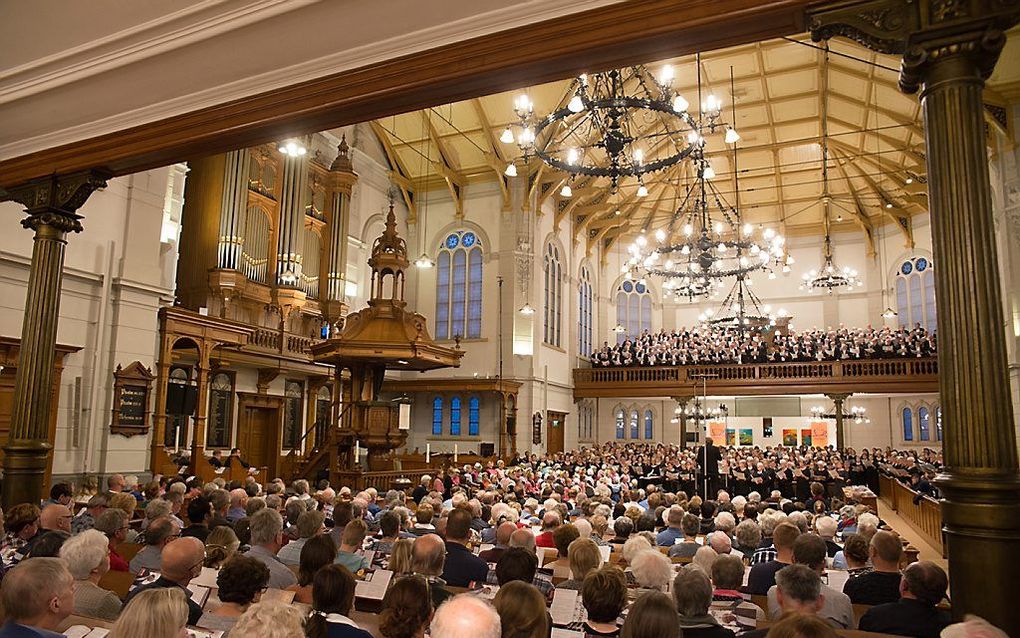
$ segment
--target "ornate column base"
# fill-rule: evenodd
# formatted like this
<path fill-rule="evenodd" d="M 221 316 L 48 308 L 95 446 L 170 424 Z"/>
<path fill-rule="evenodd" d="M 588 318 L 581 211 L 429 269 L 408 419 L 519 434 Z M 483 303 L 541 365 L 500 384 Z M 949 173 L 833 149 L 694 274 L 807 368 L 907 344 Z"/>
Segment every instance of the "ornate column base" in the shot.
<path fill-rule="evenodd" d="M 3 446 L 4 454 L 3 502 L 7 508 L 20 503 L 35 503 L 39 501 L 42 478 L 45 474 L 52 446 L 49 442 L 40 440 L 16 440 Z"/>

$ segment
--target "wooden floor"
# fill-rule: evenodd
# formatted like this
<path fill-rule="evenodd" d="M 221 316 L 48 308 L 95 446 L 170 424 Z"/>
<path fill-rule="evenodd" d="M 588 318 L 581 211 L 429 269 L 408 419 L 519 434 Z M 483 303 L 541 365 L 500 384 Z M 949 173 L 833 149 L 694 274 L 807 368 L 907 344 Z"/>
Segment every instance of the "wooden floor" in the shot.
<path fill-rule="evenodd" d="M 924 540 L 922 536 L 915 532 L 911 526 L 879 498 L 878 502 L 880 518 L 888 523 L 892 529 L 908 540 L 919 550 L 919 559 L 932 561 L 948 571 L 948 561 L 942 557 L 941 553 Z"/>

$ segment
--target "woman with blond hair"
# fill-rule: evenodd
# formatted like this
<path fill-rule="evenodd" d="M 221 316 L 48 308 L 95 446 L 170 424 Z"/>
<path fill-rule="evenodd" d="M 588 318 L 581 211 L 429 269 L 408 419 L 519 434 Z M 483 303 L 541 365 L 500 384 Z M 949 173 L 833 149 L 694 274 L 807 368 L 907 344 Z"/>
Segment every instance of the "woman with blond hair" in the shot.
<path fill-rule="evenodd" d="M 264 601 L 251 605 L 237 622 L 231 632 L 235 636 L 242 636 L 246 638 L 305 638 L 303 613 L 297 607 L 285 604 L 279 601 Z"/>
<path fill-rule="evenodd" d="M 108 638 L 137 638 L 142 635 L 148 638 L 181 638 L 187 635 L 185 628 L 188 618 L 188 608 L 185 591 L 179 587 L 150 589 L 142 591 L 131 599 L 109 632 Z"/>
<path fill-rule="evenodd" d="M 567 554 L 571 578 L 556 585 L 556 589 L 580 590 L 584 579 L 589 573 L 600 567 L 603 561 L 601 553 L 596 543 L 592 539 L 579 538 L 570 543 Z"/>
<path fill-rule="evenodd" d="M 399 539 L 394 543 L 392 551 L 389 558 L 388 566 L 389 570 L 393 572 L 395 577 L 406 575 L 413 573 L 412 564 L 413 540 L 409 539 Z"/>
<path fill-rule="evenodd" d="M 546 607 L 546 599 L 534 585 L 520 581 L 512 581 L 501 587 L 492 602 L 500 618 L 502 630 L 502 638 L 548 638 L 551 624 Z"/>
<path fill-rule="evenodd" d="M 211 531 L 205 541 L 206 555 L 203 565 L 210 568 L 219 569 L 228 560 L 237 553 L 240 546 L 240 542 L 234 530 L 227 526 L 218 526 Z"/>

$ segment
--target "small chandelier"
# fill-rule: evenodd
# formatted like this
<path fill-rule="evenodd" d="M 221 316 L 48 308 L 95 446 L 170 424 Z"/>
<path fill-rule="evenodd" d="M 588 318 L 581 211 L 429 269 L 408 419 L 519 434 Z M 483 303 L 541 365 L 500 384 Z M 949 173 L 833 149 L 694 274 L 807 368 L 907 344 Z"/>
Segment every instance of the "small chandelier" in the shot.
<path fill-rule="evenodd" d="M 866 408 L 859 406 L 852 406 L 849 411 L 845 411 L 842 415 L 842 419 L 851 421 L 856 424 L 871 424 L 870 418 L 866 416 Z M 816 405 L 811 408 L 811 412 L 814 418 L 820 418 L 833 419 L 837 418 L 838 414 L 834 412 L 826 412 L 824 408 Z"/>
<path fill-rule="evenodd" d="M 721 101 L 710 95 L 703 106 L 700 124 L 688 111 L 689 102 L 672 89 L 674 73 L 670 65 L 663 66 L 656 78 L 646 67 L 638 65 L 589 75 L 583 74 L 573 80 L 567 92 L 572 95 L 567 104 L 542 117 L 535 116 L 533 103 L 527 95 L 519 95 L 514 101 L 514 110 L 518 120 L 515 125 L 508 125 L 499 138 L 504 143 L 517 145 L 521 153 L 520 161 L 525 165 L 532 156 L 570 176 L 560 193 L 563 198 L 573 196 L 570 184 L 578 175 L 609 178 L 611 194 L 617 192 L 624 177 L 637 179 L 637 197 L 647 196 L 644 177 L 677 164 L 697 150 L 697 140 L 691 141 L 690 133 L 706 126 L 713 132 L 720 126 Z M 517 159 L 506 166 L 505 175 L 517 176 Z M 727 132 L 727 139 L 739 139 L 731 127 Z"/>
<path fill-rule="evenodd" d="M 710 326 L 735 329 L 739 331 L 766 331 L 775 328 L 780 321 L 789 318 L 785 310 L 780 309 L 777 313 L 773 313 L 771 305 L 762 303 L 761 299 L 750 289 L 751 281 L 745 274 L 740 274 L 718 309 L 709 308 L 698 317 L 700 323 Z"/>
<path fill-rule="evenodd" d="M 724 403 L 712 408 L 704 409 L 700 400 L 696 398 L 686 409 L 678 405 L 674 410 L 674 415 L 670 423 L 678 423 L 682 417 L 687 420 L 704 421 L 710 419 L 723 419 L 728 418 L 728 408 Z"/>

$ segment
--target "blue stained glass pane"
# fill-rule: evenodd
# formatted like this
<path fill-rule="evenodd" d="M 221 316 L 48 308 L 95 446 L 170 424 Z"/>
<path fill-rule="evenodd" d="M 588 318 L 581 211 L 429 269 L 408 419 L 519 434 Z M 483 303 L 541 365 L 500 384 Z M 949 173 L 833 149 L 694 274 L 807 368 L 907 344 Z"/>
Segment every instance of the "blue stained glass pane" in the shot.
<path fill-rule="evenodd" d="M 919 427 L 920 441 L 930 441 L 930 426 L 929 422 L 930 418 L 929 411 L 925 406 L 918 409 Z"/>
<path fill-rule="evenodd" d="M 616 439 L 624 439 L 625 430 L 624 421 L 624 412 L 621 410 L 616 413 L 616 431 L 615 433 Z"/>
<path fill-rule="evenodd" d="M 479 400 L 476 396 L 469 399 L 469 436 L 477 436 L 479 433 Z"/>
<path fill-rule="evenodd" d="M 915 267 L 918 272 L 922 272 L 926 270 L 928 266 L 928 262 L 926 258 L 920 256 L 915 262 Z"/>
<path fill-rule="evenodd" d="M 936 436 L 938 441 L 943 441 L 943 434 L 942 411 L 940 406 L 936 408 Z"/>
<path fill-rule="evenodd" d="M 455 396 L 451 401 L 450 416 L 450 435 L 459 436 L 461 432 L 461 399 Z"/>
<path fill-rule="evenodd" d="M 442 434 L 442 399 L 438 397 L 434 399 L 433 406 L 433 411 L 432 434 L 438 436 Z"/>
<path fill-rule="evenodd" d="M 452 278 L 451 294 L 452 300 L 451 306 L 450 339 L 460 334 L 461 338 L 465 336 L 465 317 L 466 283 L 467 276 L 466 267 L 466 251 L 458 250 L 453 253 Z"/>
<path fill-rule="evenodd" d="M 645 439 L 650 440 L 654 438 L 654 420 L 652 411 L 648 410 L 644 414 L 645 426 Z"/>
<path fill-rule="evenodd" d="M 450 282 L 450 253 L 443 251 L 438 255 L 436 305 L 436 339 L 447 339 L 451 337 L 449 329 L 449 304 Z"/>
<path fill-rule="evenodd" d="M 635 285 L 635 291 L 638 293 L 644 293 L 646 289 L 645 285 L 639 282 Z"/>
<path fill-rule="evenodd" d="M 630 439 L 639 439 L 639 418 L 637 410 L 630 412 Z"/>
<path fill-rule="evenodd" d="M 483 269 L 482 250 L 476 246 L 469 254 L 468 293 L 468 313 L 467 338 L 481 338 Z"/>
<path fill-rule="evenodd" d="M 633 288 L 633 283 L 628 280 L 623 282 L 622 287 L 625 292 L 632 292 Z"/>
<path fill-rule="evenodd" d="M 900 270 L 903 275 L 909 275 L 913 270 L 913 266 L 911 262 L 908 261 L 903 263 Z"/>
<path fill-rule="evenodd" d="M 459 239 L 456 234 L 450 234 L 447 238 L 445 243 L 446 247 L 452 250 L 458 246 Z"/>
<path fill-rule="evenodd" d="M 462 235 L 461 241 L 463 246 L 469 248 L 474 245 L 476 241 L 476 237 L 474 233 L 470 232 L 467 232 Z"/>
<path fill-rule="evenodd" d="M 903 430 L 903 435 L 904 441 L 913 441 L 912 412 L 910 408 L 904 408 L 902 412 Z"/>

